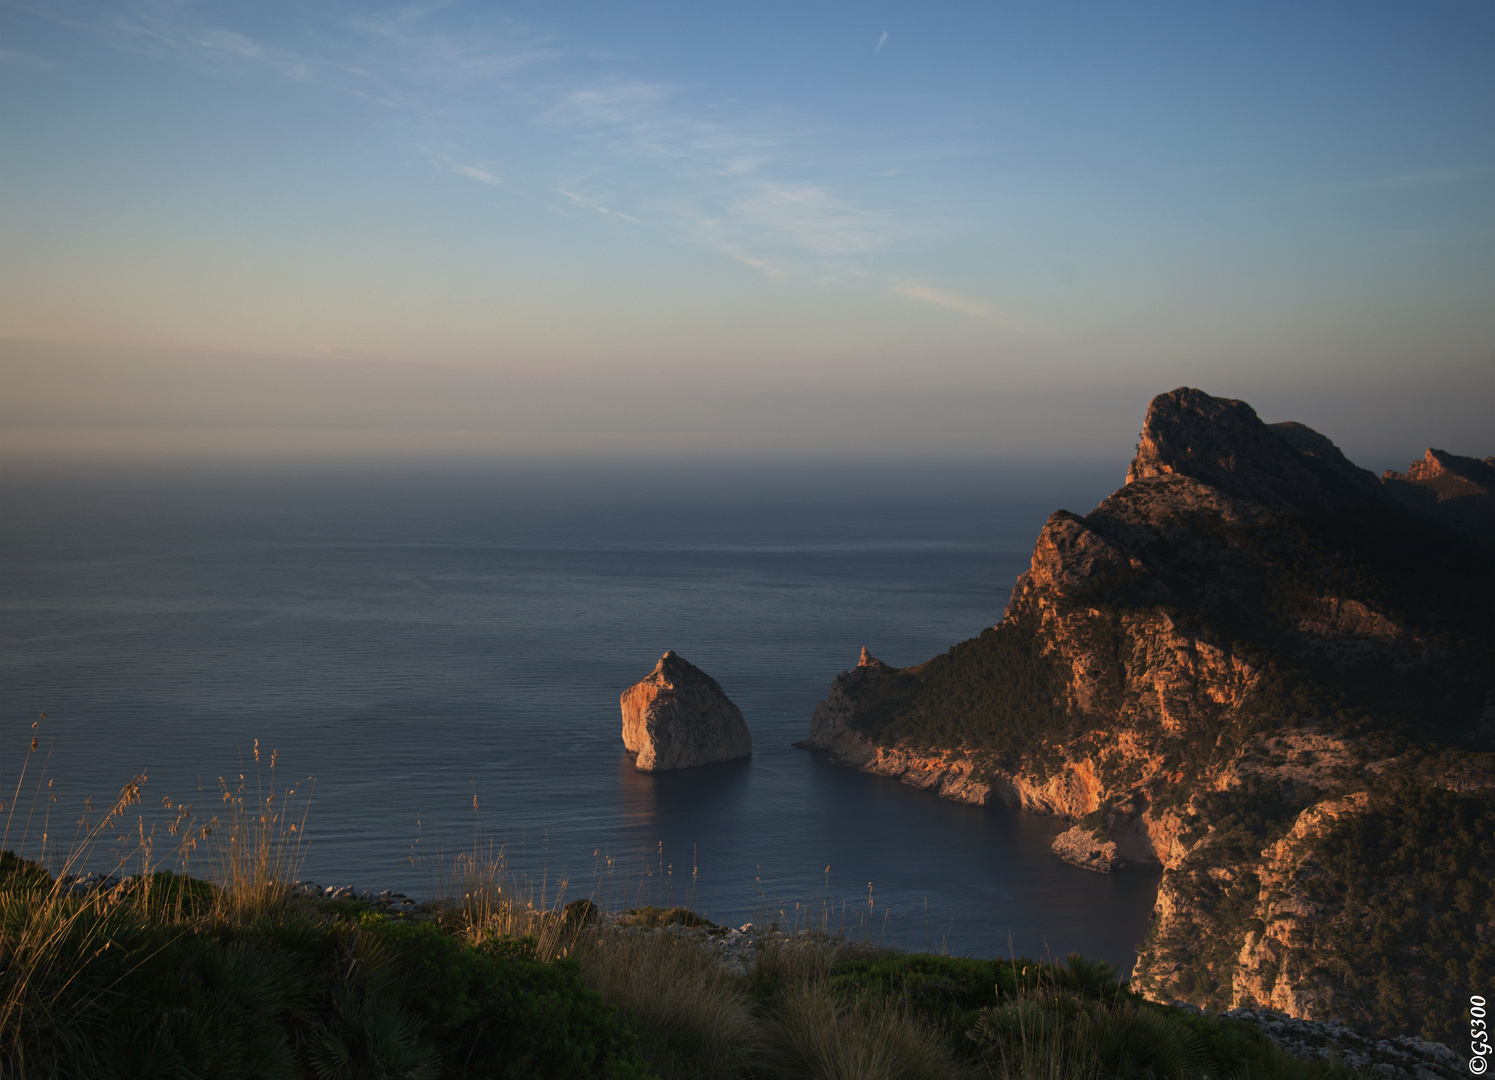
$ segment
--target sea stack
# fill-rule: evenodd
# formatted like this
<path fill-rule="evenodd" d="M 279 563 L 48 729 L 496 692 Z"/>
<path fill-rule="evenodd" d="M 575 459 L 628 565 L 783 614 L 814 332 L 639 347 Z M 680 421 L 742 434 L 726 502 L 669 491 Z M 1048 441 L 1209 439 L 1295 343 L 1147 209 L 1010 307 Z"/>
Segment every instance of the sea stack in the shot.
<path fill-rule="evenodd" d="M 651 673 L 624 691 L 620 698 L 623 738 L 626 750 L 635 757 L 635 768 L 649 772 L 675 770 L 752 756 L 751 738 L 740 710 L 727 697 L 716 681 L 672 651 L 666 651 Z"/>

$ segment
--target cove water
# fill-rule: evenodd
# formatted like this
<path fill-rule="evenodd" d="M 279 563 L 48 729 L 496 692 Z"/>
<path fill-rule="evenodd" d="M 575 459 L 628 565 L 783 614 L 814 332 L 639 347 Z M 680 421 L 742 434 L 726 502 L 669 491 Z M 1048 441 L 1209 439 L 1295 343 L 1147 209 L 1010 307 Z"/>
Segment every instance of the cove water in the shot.
<path fill-rule="evenodd" d="M 1105 877 L 1067 865 L 1048 851 L 1061 823 L 1007 808 L 966 806 L 793 749 L 835 673 L 855 664 L 860 647 L 897 666 L 920 662 L 996 622 L 1050 510 L 1087 510 L 1117 484 L 1116 476 L 1079 469 L 737 470 L 537 470 L 494 474 L 471 468 L 372 470 L 27 470 L 12 466 L 0 478 L 0 775 L 10 797 L 37 715 L 58 802 L 48 828 L 68 836 L 86 795 L 102 804 L 138 770 L 148 774 L 144 806 L 185 799 L 213 813 L 219 776 L 252 775 L 252 741 L 279 752 L 278 780 L 315 778 L 302 878 L 421 895 L 440 845 L 450 854 L 471 845 L 474 831 L 504 847 L 511 866 L 579 898 L 601 885 L 612 898 L 640 887 L 732 924 L 828 899 L 843 923 L 891 944 L 987 956 L 1088 954 L 1130 968 L 1156 893 L 1157 875 L 1137 870 Z M 755 742 L 752 760 L 654 776 L 635 772 L 621 749 L 619 695 L 670 647 L 711 675 L 742 710 Z"/>

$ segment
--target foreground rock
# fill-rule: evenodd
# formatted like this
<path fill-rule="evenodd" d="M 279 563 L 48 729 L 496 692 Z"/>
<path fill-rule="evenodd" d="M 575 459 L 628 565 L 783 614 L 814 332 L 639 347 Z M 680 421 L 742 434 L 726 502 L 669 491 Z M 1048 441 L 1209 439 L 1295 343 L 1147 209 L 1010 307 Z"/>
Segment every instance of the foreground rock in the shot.
<path fill-rule="evenodd" d="M 1247 404 L 1181 388 L 1153 400 L 1125 485 L 1088 514 L 1053 513 L 998 625 L 922 664 L 898 670 L 870 659 L 837 677 L 813 718 L 809 744 L 842 762 L 970 803 L 1002 803 L 1071 820 L 1054 847 L 1061 856 L 1092 871 L 1161 866 L 1163 881 L 1131 985 L 1159 1001 L 1181 999 L 1214 1011 L 1267 1008 L 1311 1020 L 1341 1019 L 1362 1030 L 1455 1041 L 1469 997 L 1495 979 L 1495 733 L 1495 629 L 1488 612 L 1495 579 L 1487 545 L 1467 525 L 1489 496 L 1488 463 L 1433 451 L 1405 477 L 1380 478 L 1351 464 L 1328 438 L 1298 423 L 1264 424 Z"/>
<path fill-rule="evenodd" d="M 294 894 L 315 899 L 334 901 L 359 901 L 369 905 L 382 914 L 395 917 L 425 915 L 430 911 L 431 905 L 415 901 L 406 894 L 390 890 L 360 890 L 350 885 L 325 887 L 313 882 L 297 880 L 291 887 Z"/>
<path fill-rule="evenodd" d="M 1444 1044 L 1412 1036 L 1380 1037 L 1356 1030 L 1336 1021 L 1320 1022 L 1305 1021 L 1267 1010 L 1237 1009 L 1223 1014 L 1231 1018 L 1252 1024 L 1288 1052 L 1305 1060 L 1338 1061 L 1352 1069 L 1375 1075 L 1414 1078 L 1418 1080 L 1455 1080 L 1468 1075 L 1461 1058 Z"/>
<path fill-rule="evenodd" d="M 635 757 L 635 768 L 650 772 L 674 770 L 749 757 L 752 752 L 751 738 L 741 713 L 713 679 L 672 651 L 666 651 L 650 674 L 624 691 L 620 698 L 623 742 L 627 751 Z"/>

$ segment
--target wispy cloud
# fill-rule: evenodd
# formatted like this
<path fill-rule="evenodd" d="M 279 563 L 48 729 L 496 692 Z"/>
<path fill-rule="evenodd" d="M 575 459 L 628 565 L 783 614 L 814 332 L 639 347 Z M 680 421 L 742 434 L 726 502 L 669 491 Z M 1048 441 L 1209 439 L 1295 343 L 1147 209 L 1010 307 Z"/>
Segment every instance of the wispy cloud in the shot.
<path fill-rule="evenodd" d="M 91 33 L 120 50 L 168 58 L 218 73 L 226 62 L 263 66 L 297 81 L 308 82 L 320 73 L 356 78 L 367 85 L 342 85 L 338 88 L 385 106 L 443 108 L 423 98 L 423 91 L 460 92 L 477 89 L 563 54 L 545 38 L 516 32 L 502 35 L 470 28 L 460 35 L 430 29 L 426 21 L 446 5 L 409 4 L 387 14 L 343 17 L 333 9 L 301 8 L 307 15 L 295 48 L 273 45 L 243 29 L 214 24 L 254 10 L 252 6 L 197 5 L 156 0 L 121 0 L 111 4 L 62 10 L 38 9 L 37 13 L 55 23 Z"/>
<path fill-rule="evenodd" d="M 617 199 L 636 210 L 636 215 L 669 228 L 772 276 L 784 276 L 797 268 L 819 276 L 826 272 L 825 259 L 840 260 L 875 250 L 885 229 L 883 219 L 825 180 L 813 177 L 815 153 L 802 144 L 791 144 L 792 124 L 755 124 L 740 111 L 691 100 L 686 89 L 649 81 L 615 80 L 571 91 L 546 114 L 545 120 L 589 150 L 590 159 L 616 191 L 607 205 L 616 214 Z"/>
<path fill-rule="evenodd" d="M 389 50 L 383 58 L 385 65 L 417 84 L 461 91 L 484 87 L 565 55 L 550 37 L 515 31 L 503 35 L 471 28 L 459 35 L 429 28 L 428 17 L 440 6 L 411 5 L 383 17 L 366 16 L 349 21 L 348 26 L 372 42 L 376 42 Z"/>
<path fill-rule="evenodd" d="M 909 281 L 899 281 L 892 284 L 893 291 L 906 297 L 958 312 L 971 318 L 991 324 L 1007 331 L 1019 332 L 1025 329 L 1009 316 L 993 308 L 979 300 Z"/>
<path fill-rule="evenodd" d="M 889 36 L 887 30 L 884 30 L 881 35 L 875 47 L 874 52 L 879 55 Z"/>
<path fill-rule="evenodd" d="M 38 13 L 56 23 L 93 34 L 119 50 L 164 59 L 170 58 L 205 70 L 220 71 L 225 64 L 244 64 L 272 69 L 304 82 L 312 75 L 313 59 L 279 47 L 269 46 L 240 31 L 222 27 L 205 25 L 188 16 L 186 8 L 145 2 L 125 3 L 92 10 L 85 8 L 66 14 L 59 10 L 39 9 Z"/>
<path fill-rule="evenodd" d="M 0 65 L 4 65 L 42 69 L 50 69 L 54 67 L 51 61 L 21 51 L 0 47 Z"/>
<path fill-rule="evenodd" d="M 600 200 L 584 196 L 563 188 L 557 188 L 556 191 L 576 205 L 602 214 L 615 216 L 634 223 L 641 223 L 639 219 L 630 215 L 604 205 Z"/>
<path fill-rule="evenodd" d="M 772 278 L 782 278 L 786 276 L 784 269 L 772 265 L 752 256 L 730 244 L 720 244 L 715 246 L 717 250 L 743 264 L 759 271 L 767 277 Z"/>
<path fill-rule="evenodd" d="M 834 197 L 822 185 L 783 183 L 764 180 L 755 184 L 750 192 L 733 202 L 732 210 L 740 220 L 781 237 L 789 238 L 797 247 L 816 254 L 831 255 L 867 252 L 873 248 L 877 223 L 874 216 Z"/>
<path fill-rule="evenodd" d="M 498 186 L 504 183 L 502 178 L 485 168 L 474 165 L 461 164 L 450 159 L 442 159 L 439 164 L 450 172 L 493 186 Z"/>
<path fill-rule="evenodd" d="M 591 124 L 626 125 L 637 134 L 643 134 L 646 128 L 660 127 L 660 118 L 646 114 L 674 94 L 674 88 L 666 84 L 641 81 L 615 81 L 609 84 L 570 91 L 547 114 L 547 119 L 564 123 L 579 122 Z"/>
<path fill-rule="evenodd" d="M 772 276 L 801 273 L 813 279 L 850 273 L 856 260 L 878 250 L 897 229 L 887 212 L 867 203 L 869 190 L 847 182 L 845 157 L 826 147 L 826 132 L 789 110 L 756 109 L 734 99 L 704 98 L 699 88 L 622 75 L 598 78 L 599 66 L 620 70 L 626 61 L 580 54 L 547 35 L 509 23 L 453 29 L 448 5 L 417 3 L 355 16 L 313 7 L 293 39 L 235 6 L 201 6 L 168 0 L 122 0 L 116 5 L 83 9 L 91 12 L 85 27 L 115 47 L 177 61 L 218 74 L 231 67 L 261 70 L 357 96 L 398 117 L 417 143 L 448 148 L 429 159 L 433 167 L 492 186 L 555 191 L 575 206 L 653 227 L 683 243 L 698 244 Z M 553 161 L 529 151 L 522 166 L 500 172 L 483 159 L 494 157 L 492 119 L 529 121 L 549 135 Z M 889 39 L 886 29 L 877 42 L 879 52 Z"/>

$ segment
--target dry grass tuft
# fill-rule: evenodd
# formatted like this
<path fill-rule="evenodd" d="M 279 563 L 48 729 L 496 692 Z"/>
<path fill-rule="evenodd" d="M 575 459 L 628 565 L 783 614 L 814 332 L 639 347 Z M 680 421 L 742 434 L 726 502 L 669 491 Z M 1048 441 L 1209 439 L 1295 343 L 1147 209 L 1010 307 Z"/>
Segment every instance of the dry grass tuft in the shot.
<path fill-rule="evenodd" d="M 639 929 L 609 928 L 586 935 L 577 951 L 586 980 L 606 1001 L 624 1013 L 647 1039 L 685 1053 L 705 1076 L 724 1079 L 747 1076 L 763 1051 L 763 1032 L 752 1007 L 744 980 L 730 973 L 689 934 L 654 933 Z"/>
<path fill-rule="evenodd" d="M 150 901 L 148 878 L 140 889 L 131 890 L 122 885 L 80 898 L 71 896 L 62 874 L 72 874 L 116 827 L 127 810 L 139 802 L 143 774 L 128 783 L 101 819 L 86 814 L 79 824 L 79 839 L 70 850 L 57 877 L 48 879 L 16 860 L 0 884 L 0 1062 L 7 1058 L 25 1064 L 24 1030 L 55 1019 L 65 992 L 89 958 L 111 947 L 111 917 L 127 907 L 146 906 Z"/>
<path fill-rule="evenodd" d="M 251 918 L 283 906 L 299 873 L 304 856 L 305 826 L 311 795 L 301 796 L 298 784 L 276 793 L 277 750 L 270 752 L 267 777 L 261 770 L 259 739 L 254 740 L 254 790 L 251 796 L 245 774 L 238 775 L 237 785 L 220 776 L 219 787 L 224 809 L 198 832 L 202 839 L 211 840 L 207 855 L 213 878 L 221 888 L 218 915 L 225 918 Z M 190 805 L 176 809 L 190 813 Z"/>
<path fill-rule="evenodd" d="M 975 1077 L 970 1068 L 957 1061 L 940 1033 L 914 1015 L 898 1000 L 864 1000 L 852 1004 L 835 996 L 823 982 L 803 981 L 789 985 L 780 997 L 774 1035 L 776 1075 L 807 1080 L 955 1080 Z"/>
<path fill-rule="evenodd" d="M 757 941 L 755 974 L 760 984 L 766 986 L 805 981 L 817 982 L 828 977 L 834 964 L 848 946 L 839 939 L 810 933 L 787 937 L 776 935 L 760 937 Z"/>
<path fill-rule="evenodd" d="M 51 807 L 56 801 L 42 763 L 24 820 L 18 822 L 18 802 L 40 744 L 33 736 L 11 800 L 0 806 L 7 816 L 0 848 L 25 852 L 29 844 L 37 849 L 34 866 L 9 855 L 0 867 L 0 1071 L 6 1059 L 25 1069 L 25 1032 L 42 1026 L 65 1034 L 70 1028 L 59 1004 L 87 965 L 113 947 L 123 928 L 145 924 L 188 929 L 182 890 L 167 898 L 156 897 L 158 841 L 167 841 L 166 857 L 184 872 L 200 845 L 217 874 L 211 918 L 248 918 L 283 904 L 300 865 L 306 809 L 294 814 L 296 788 L 277 795 L 275 785 L 276 754 L 271 753 L 267 778 L 259 771 L 260 751 L 255 741 L 255 792 L 251 800 L 243 774 L 236 789 L 219 781 L 227 811 L 200 826 L 191 805 L 162 800 L 171 820 L 147 829 L 143 813 L 127 822 L 129 811 L 141 803 L 145 774 L 134 777 L 100 816 L 88 800 L 65 852 L 52 835 Z M 90 868 L 119 884 L 78 895 L 71 890 L 74 878 Z M 39 803 L 41 808 L 39 843 L 31 840 Z"/>
<path fill-rule="evenodd" d="M 511 871 L 503 849 L 475 835 L 473 848 L 449 859 L 439 847 L 422 867 L 426 894 L 441 908 L 440 921 L 475 944 L 492 939 L 533 938 L 538 959 L 548 961 L 569 955 L 574 946 L 578 928 L 576 919 L 567 918 L 565 900 L 568 884 L 564 878 L 552 884 L 546 877 L 537 883 Z"/>

